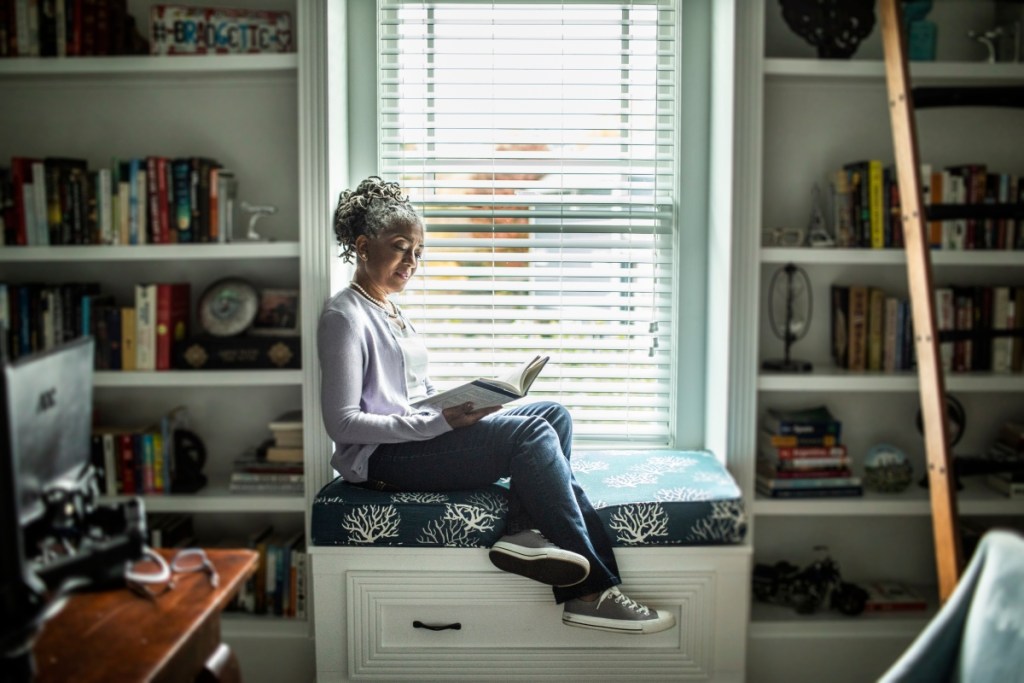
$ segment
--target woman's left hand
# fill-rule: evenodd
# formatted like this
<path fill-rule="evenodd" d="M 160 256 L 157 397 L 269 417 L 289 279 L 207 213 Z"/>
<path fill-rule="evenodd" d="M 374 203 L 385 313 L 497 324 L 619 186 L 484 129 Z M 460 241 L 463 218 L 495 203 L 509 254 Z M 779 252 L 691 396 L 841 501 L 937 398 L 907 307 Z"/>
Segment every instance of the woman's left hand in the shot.
<path fill-rule="evenodd" d="M 466 427 L 476 423 L 485 417 L 500 410 L 503 406 L 495 406 L 474 410 L 473 404 L 468 402 L 463 404 L 444 409 L 442 413 L 449 425 L 454 429 Z"/>

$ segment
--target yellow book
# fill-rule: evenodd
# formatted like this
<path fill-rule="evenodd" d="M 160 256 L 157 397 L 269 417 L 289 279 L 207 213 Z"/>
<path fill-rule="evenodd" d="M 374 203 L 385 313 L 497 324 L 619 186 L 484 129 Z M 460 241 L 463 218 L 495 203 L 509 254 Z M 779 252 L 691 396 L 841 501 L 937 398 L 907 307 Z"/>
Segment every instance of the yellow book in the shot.
<path fill-rule="evenodd" d="M 129 371 L 133 371 L 137 369 L 137 346 L 136 323 L 135 309 L 132 307 L 121 307 L 121 352 L 122 370 Z"/>
<path fill-rule="evenodd" d="M 869 160 L 868 165 L 868 186 L 871 247 L 880 249 L 885 247 L 884 212 L 884 190 L 882 161 L 878 160 Z"/>

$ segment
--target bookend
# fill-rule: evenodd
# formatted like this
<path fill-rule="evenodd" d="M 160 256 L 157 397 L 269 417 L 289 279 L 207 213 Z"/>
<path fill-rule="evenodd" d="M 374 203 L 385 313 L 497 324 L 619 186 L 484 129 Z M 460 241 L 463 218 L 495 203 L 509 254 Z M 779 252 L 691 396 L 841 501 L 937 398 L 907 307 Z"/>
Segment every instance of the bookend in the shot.
<path fill-rule="evenodd" d="M 207 483 L 207 478 L 202 471 L 207 458 L 205 446 L 200 438 L 194 432 L 183 429 L 178 429 L 174 431 L 173 442 L 174 447 L 173 454 L 175 472 L 171 488 L 172 493 L 194 493 L 204 487 Z"/>

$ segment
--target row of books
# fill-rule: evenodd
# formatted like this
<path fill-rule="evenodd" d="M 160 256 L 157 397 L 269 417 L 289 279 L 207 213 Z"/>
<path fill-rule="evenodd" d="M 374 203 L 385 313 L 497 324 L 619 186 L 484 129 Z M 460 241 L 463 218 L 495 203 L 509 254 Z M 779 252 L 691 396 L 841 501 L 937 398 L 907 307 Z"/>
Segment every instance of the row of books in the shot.
<path fill-rule="evenodd" d="M 956 331 L 964 334 L 954 340 L 940 342 L 940 359 L 944 370 L 958 372 L 977 370 L 1005 373 L 1011 372 L 1018 373 L 1024 371 L 1024 287 L 996 286 L 960 286 L 954 287 L 939 287 L 935 289 L 936 328 L 940 331 Z"/>
<path fill-rule="evenodd" d="M 230 241 L 233 229 L 233 216 L 237 186 L 234 174 L 213 159 L 199 156 L 176 158 L 153 156 L 123 160 L 113 159 L 110 168 L 90 169 L 85 159 L 57 157 L 38 158 L 17 156 L 11 158 L 9 167 L 0 168 L 0 218 L 4 222 L 0 237 L 4 246 L 101 245 L 132 245 Z"/>
<path fill-rule="evenodd" d="M 895 167 L 875 158 L 847 163 L 830 174 L 832 205 L 832 222 L 837 247 L 902 248 L 904 243 L 900 213 L 900 197 Z M 1024 188 L 1016 174 L 990 171 L 985 164 L 963 164 L 937 168 L 929 164 L 921 164 L 922 201 L 927 205 L 954 204 L 1024 204 Z M 1024 231 L 1014 218 L 928 220 L 928 241 L 931 248 L 953 250 L 977 249 L 1002 250 L 1024 249 Z"/>
<path fill-rule="evenodd" d="M 937 287 L 934 294 L 936 327 L 941 332 L 957 333 L 955 338 L 940 339 L 940 358 L 943 369 L 950 372 L 987 371 L 1002 373 L 1018 373 L 1024 371 L 1024 314 L 1024 287 L 998 286 Z M 889 372 L 912 369 L 916 366 L 911 308 L 908 299 L 889 294 L 880 288 L 864 285 L 837 285 L 831 286 L 831 353 L 836 366 L 847 369 Z"/>
<path fill-rule="evenodd" d="M 851 370 L 892 372 L 911 369 L 916 366 L 911 307 L 909 299 L 888 294 L 880 288 L 863 285 L 843 285 L 833 284 L 831 288 L 831 352 L 835 366 Z"/>
<path fill-rule="evenodd" d="M 148 44 L 138 33 L 134 17 L 128 13 L 128 0 L 0 0 L 0 57 L 51 57 L 135 54 L 149 52 Z"/>
<path fill-rule="evenodd" d="M 153 424 L 142 427 L 110 426 L 99 426 L 93 429 L 91 444 L 91 461 L 98 474 L 97 480 L 99 492 L 103 495 L 166 494 L 181 491 L 175 455 L 175 432 L 187 422 L 187 412 L 183 407 L 177 407 L 164 415 Z"/>
<path fill-rule="evenodd" d="M 298 532 L 284 534 L 276 533 L 272 525 L 265 525 L 258 528 L 244 540 L 225 539 L 217 543 L 217 547 L 232 548 L 244 547 L 257 551 L 258 561 L 256 572 L 241 587 L 237 596 L 227 607 L 228 611 L 302 619 L 306 619 L 308 607 L 308 557 L 304 533 Z M 148 513 L 146 539 L 149 547 L 174 549 L 199 546 L 192 514 L 176 513 Z"/>
<path fill-rule="evenodd" d="M 175 283 L 142 283 L 135 285 L 132 306 L 119 305 L 113 296 L 102 292 L 99 283 L 75 283 L 53 284 L 42 283 L 0 284 L 0 323 L 7 332 L 7 347 L 13 358 L 48 349 L 79 336 L 92 335 L 95 341 L 95 368 L 101 370 L 170 370 L 174 367 L 173 344 L 188 337 L 191 320 L 191 288 L 189 282 Z"/>
<path fill-rule="evenodd" d="M 272 525 L 265 525 L 249 536 L 244 545 L 257 551 L 259 558 L 256 572 L 242 587 L 237 598 L 228 609 L 245 613 L 274 615 L 287 618 L 305 619 L 308 611 L 308 555 L 303 532 L 277 533 Z"/>
<path fill-rule="evenodd" d="M 789 410 L 769 408 L 763 418 L 757 460 L 756 489 L 759 494 L 774 498 L 811 498 L 859 496 L 863 494 L 862 480 L 852 472 L 846 446 L 841 443 L 842 423 L 823 405 L 803 409 Z"/>

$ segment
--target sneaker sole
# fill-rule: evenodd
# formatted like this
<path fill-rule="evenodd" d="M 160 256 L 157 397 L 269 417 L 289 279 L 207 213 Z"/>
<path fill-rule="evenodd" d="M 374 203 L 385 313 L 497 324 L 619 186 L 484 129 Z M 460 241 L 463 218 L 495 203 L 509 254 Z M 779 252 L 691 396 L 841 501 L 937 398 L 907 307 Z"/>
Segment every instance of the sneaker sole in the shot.
<path fill-rule="evenodd" d="M 570 557 L 559 557 L 548 551 L 538 551 L 538 555 L 516 549 L 496 545 L 489 551 L 489 558 L 492 564 L 501 570 L 519 575 L 554 587 L 567 587 L 575 585 L 585 580 L 589 574 L 589 564 L 585 566 Z"/>
<path fill-rule="evenodd" d="M 563 614 L 562 622 L 564 625 L 627 635 L 644 635 L 658 633 L 672 628 L 675 624 L 675 619 L 667 621 L 625 622 L 610 620 L 591 621 L 587 620 L 578 620 Z"/>

